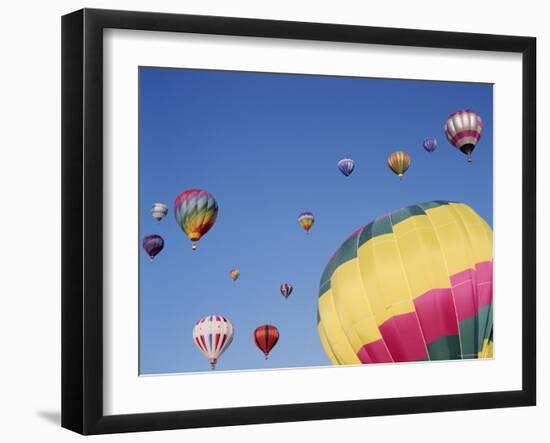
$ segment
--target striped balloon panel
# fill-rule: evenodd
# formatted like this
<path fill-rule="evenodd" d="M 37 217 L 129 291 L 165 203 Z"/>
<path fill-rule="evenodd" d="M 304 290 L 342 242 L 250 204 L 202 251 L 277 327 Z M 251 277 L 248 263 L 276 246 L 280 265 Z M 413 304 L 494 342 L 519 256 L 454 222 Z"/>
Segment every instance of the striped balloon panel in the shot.
<path fill-rule="evenodd" d="M 434 152 L 437 146 L 437 141 L 435 138 L 429 137 L 425 139 L 424 138 L 423 145 L 424 149 L 428 152 Z"/>
<path fill-rule="evenodd" d="M 401 151 L 398 151 L 391 154 L 388 158 L 387 162 L 390 169 L 395 173 L 400 176 L 404 174 L 408 169 L 410 165 L 410 159 L 409 155 L 405 152 Z"/>
<path fill-rule="evenodd" d="M 314 223 L 314 217 L 312 213 L 310 212 L 305 212 L 301 214 L 300 214 L 298 218 L 298 221 L 301 226 L 304 230 L 309 231 Z"/>
<path fill-rule="evenodd" d="M 473 111 L 466 109 L 455 112 L 447 119 L 444 130 L 447 140 L 454 146 L 460 149 L 465 145 L 476 145 L 481 136 L 483 126 L 481 117 Z"/>
<path fill-rule="evenodd" d="M 253 338 L 256 345 L 267 357 L 269 353 L 277 343 L 279 339 L 279 333 L 278 329 L 274 326 L 265 324 L 256 328 L 253 334 Z"/>
<path fill-rule="evenodd" d="M 199 320 L 195 325 L 193 331 L 193 339 L 196 346 L 210 362 L 211 364 L 215 364 L 219 358 L 229 346 L 233 339 L 233 327 L 231 323 L 226 317 L 219 315 L 210 315 Z"/>
<path fill-rule="evenodd" d="M 174 204 L 174 211 L 177 223 L 188 236 L 192 240 L 197 240 L 203 235 L 208 232 L 215 222 L 217 217 L 218 209 L 217 203 L 213 196 L 207 191 L 196 189 L 192 189 L 180 193 L 176 198 Z"/>
<path fill-rule="evenodd" d="M 285 298 L 288 298 L 291 293 L 292 293 L 293 287 L 293 286 L 288 283 L 283 283 L 280 288 L 280 291 Z"/>
<path fill-rule="evenodd" d="M 166 204 L 162 203 L 155 203 L 152 205 L 151 212 L 152 216 L 158 221 L 159 221 L 166 216 L 168 212 L 168 208 Z"/>
<path fill-rule="evenodd" d="M 338 167 L 341 172 L 346 176 L 348 176 L 353 172 L 354 168 L 354 160 L 347 158 L 343 159 L 338 162 Z"/>
<path fill-rule="evenodd" d="M 345 241 L 327 265 L 321 279 L 318 303 L 318 331 L 324 350 L 334 364 L 350 364 L 478 358 L 492 356 L 492 231 L 485 221 L 465 204 L 441 201 L 434 201 L 408 207 L 377 218 Z"/>
<path fill-rule="evenodd" d="M 162 237 L 158 235 L 145 236 L 142 243 L 143 247 L 149 256 L 153 258 L 163 249 L 164 245 L 164 241 Z"/>

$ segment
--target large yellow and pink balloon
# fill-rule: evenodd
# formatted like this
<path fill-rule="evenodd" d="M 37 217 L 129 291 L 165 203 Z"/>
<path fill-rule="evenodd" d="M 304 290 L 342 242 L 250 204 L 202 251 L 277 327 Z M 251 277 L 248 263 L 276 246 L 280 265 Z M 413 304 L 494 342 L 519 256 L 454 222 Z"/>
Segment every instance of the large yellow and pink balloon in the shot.
<path fill-rule="evenodd" d="M 333 364 L 349 364 L 483 358 L 493 358 L 492 284 L 493 238 L 491 227 L 467 204 L 443 201 L 432 201 L 407 207 L 379 217 L 356 232 L 343 243 L 330 260 L 321 278 L 318 305 L 318 330 L 323 348 Z"/>

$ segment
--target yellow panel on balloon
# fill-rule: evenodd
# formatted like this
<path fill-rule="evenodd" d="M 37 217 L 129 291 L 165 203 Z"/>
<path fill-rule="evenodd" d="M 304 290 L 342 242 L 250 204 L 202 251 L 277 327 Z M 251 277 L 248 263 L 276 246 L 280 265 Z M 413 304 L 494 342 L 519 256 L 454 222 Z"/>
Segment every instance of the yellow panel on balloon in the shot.
<path fill-rule="evenodd" d="M 364 290 L 368 297 L 373 312 L 379 326 L 392 317 L 414 311 L 414 307 L 409 286 L 402 266 L 399 252 L 394 234 L 386 234 L 374 238 L 362 245 L 358 251 L 359 262 Z"/>
<path fill-rule="evenodd" d="M 338 359 L 348 362 L 359 362 L 354 350 L 352 348 L 344 331 L 344 327 L 341 323 L 333 302 L 332 291 L 328 289 L 319 299 L 318 306 L 320 318 L 328 338 L 328 342 L 333 351 L 338 357 Z"/>
<path fill-rule="evenodd" d="M 449 276 L 441 248 L 429 219 L 424 215 L 418 215 L 407 219 L 393 226 L 407 280 L 414 298 L 420 296 L 434 288 L 450 288 Z"/>

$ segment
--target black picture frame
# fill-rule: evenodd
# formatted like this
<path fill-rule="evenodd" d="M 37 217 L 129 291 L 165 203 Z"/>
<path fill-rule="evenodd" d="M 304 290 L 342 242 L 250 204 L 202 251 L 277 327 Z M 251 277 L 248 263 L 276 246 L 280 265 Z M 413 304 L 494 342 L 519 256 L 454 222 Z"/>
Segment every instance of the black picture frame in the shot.
<path fill-rule="evenodd" d="M 280 21 L 156 13 L 83 9 L 64 16 L 62 20 L 62 426 L 82 434 L 95 434 L 340 418 L 525 406 L 536 405 L 536 38 L 524 37 Z M 505 52 L 522 54 L 523 77 L 522 214 L 523 227 L 522 312 L 522 390 L 513 391 L 313 403 L 105 416 L 103 412 L 102 272 L 103 266 L 103 146 L 103 30 L 110 28 L 309 40 Z"/>

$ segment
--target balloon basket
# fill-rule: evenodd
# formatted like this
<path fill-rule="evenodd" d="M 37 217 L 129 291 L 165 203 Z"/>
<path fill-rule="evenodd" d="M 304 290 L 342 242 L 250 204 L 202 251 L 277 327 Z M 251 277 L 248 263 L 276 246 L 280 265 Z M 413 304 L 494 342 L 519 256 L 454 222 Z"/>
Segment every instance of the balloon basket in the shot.
<path fill-rule="evenodd" d="M 192 249 L 194 252 L 197 248 L 197 247 L 196 243 L 192 243 Z"/>

